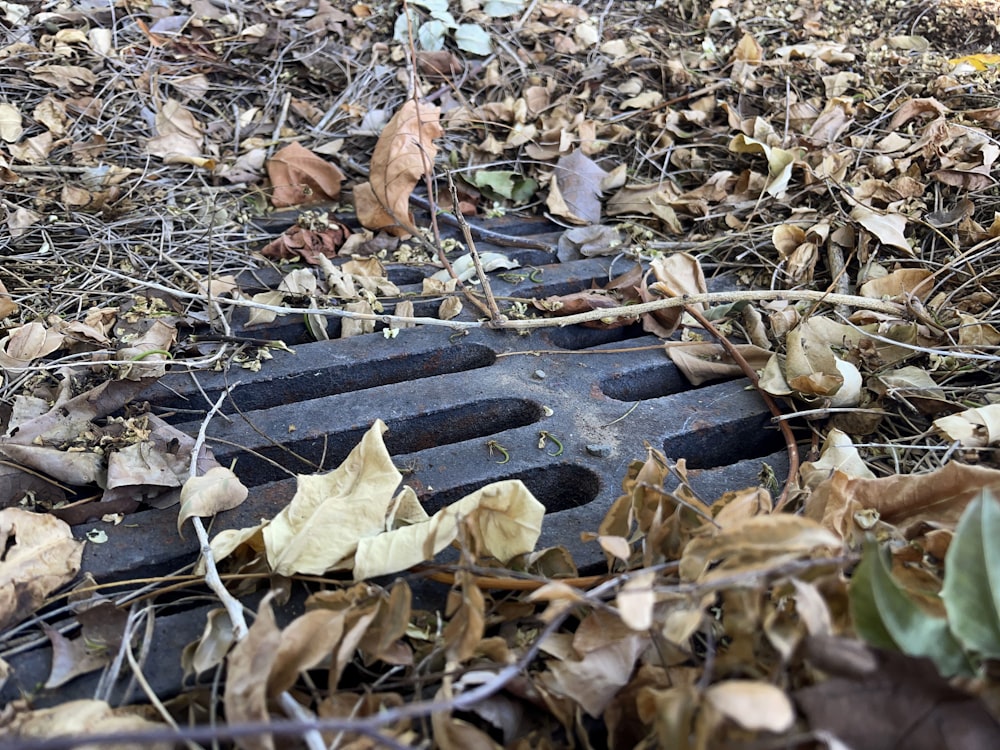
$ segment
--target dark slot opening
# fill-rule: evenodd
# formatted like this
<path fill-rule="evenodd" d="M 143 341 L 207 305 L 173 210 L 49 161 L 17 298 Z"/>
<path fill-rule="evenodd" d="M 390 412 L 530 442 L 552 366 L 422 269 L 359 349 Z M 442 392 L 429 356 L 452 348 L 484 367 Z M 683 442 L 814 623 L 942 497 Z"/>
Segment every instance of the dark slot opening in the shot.
<path fill-rule="evenodd" d="M 648 335 L 642 328 L 640 322 L 629 325 L 610 329 L 591 328 L 579 326 L 552 329 L 546 334 L 549 341 L 555 346 L 560 348 L 574 351 L 616 342 L 639 338 Z"/>
<path fill-rule="evenodd" d="M 664 361 L 636 367 L 609 376 L 600 382 L 601 391 L 610 398 L 627 402 L 656 398 L 692 390 L 691 386 L 672 362 L 665 360 Z"/>
<path fill-rule="evenodd" d="M 356 362 L 340 362 L 321 369 L 313 368 L 271 380 L 247 383 L 234 390 L 222 410 L 227 413 L 235 413 L 231 399 L 244 411 L 256 410 L 380 386 L 412 381 L 435 376 L 487 367 L 495 362 L 495 352 L 479 344 L 459 343 L 438 350 L 393 356 L 360 365 Z M 177 409 L 191 410 L 192 400 L 167 394 L 161 397 L 159 393 L 150 399 L 161 410 Z M 205 392 L 213 402 L 221 393 L 221 388 L 206 387 Z M 174 421 L 185 421 L 191 418 L 189 411 Z M 195 403 L 200 406 L 204 405 L 204 400 L 197 394 Z M 239 379 L 238 374 L 231 377 Z"/>
<path fill-rule="evenodd" d="M 385 436 L 385 443 L 389 453 L 395 456 L 464 441 L 531 424 L 540 420 L 544 413 L 542 407 L 535 402 L 517 399 L 492 399 L 458 406 L 418 416 L 386 420 L 389 428 Z M 367 427 L 327 434 L 326 439 L 282 440 L 283 444 L 293 455 L 278 445 L 259 449 L 259 454 L 292 472 L 306 474 L 329 470 L 338 466 L 367 432 Z M 234 457 L 239 457 L 236 472 L 245 485 L 254 486 L 287 478 L 287 473 L 256 455 L 243 453 L 237 448 L 223 444 L 215 444 L 212 451 L 224 466 Z M 322 467 L 316 467 L 322 460 Z"/>
<path fill-rule="evenodd" d="M 685 458 L 688 467 L 692 469 L 708 469 L 732 465 L 744 460 L 761 458 L 781 450 L 784 442 L 777 428 L 770 423 L 769 415 L 759 414 L 702 430 L 691 431 L 681 436 L 673 437 L 664 443 L 664 454 L 673 459 Z"/>
<path fill-rule="evenodd" d="M 600 491 L 601 483 L 599 476 L 587 468 L 571 464 L 554 464 L 549 466 L 532 469 L 526 471 L 498 476 L 495 481 L 510 479 L 520 479 L 546 508 L 548 514 L 556 513 L 585 505 L 594 500 Z M 432 514 L 482 487 L 481 483 L 460 486 L 436 493 L 422 501 L 427 513 Z"/>

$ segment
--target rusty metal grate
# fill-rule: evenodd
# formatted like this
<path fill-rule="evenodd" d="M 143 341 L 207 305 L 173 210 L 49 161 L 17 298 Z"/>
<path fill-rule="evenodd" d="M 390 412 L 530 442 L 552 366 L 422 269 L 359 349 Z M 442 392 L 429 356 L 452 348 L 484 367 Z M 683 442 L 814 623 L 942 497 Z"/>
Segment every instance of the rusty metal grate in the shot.
<path fill-rule="evenodd" d="M 159 411 L 178 410 L 174 422 L 194 434 L 202 421 L 196 416 L 234 379 L 242 382 L 209 430 L 213 452 L 224 466 L 236 458 L 236 472 L 252 490 L 245 504 L 216 518 L 213 530 L 246 526 L 275 514 L 295 493 L 295 481 L 273 463 L 302 474 L 336 467 L 377 417 L 388 423 L 387 446 L 430 513 L 488 482 L 519 477 L 548 509 L 540 544 L 567 546 L 582 569 L 604 565 L 598 545 L 580 541 L 580 532 L 595 531 L 620 487 L 628 462 L 644 456 L 644 440 L 673 458 L 687 458 L 693 487 L 708 500 L 730 489 L 756 484 L 763 460 L 781 477 L 787 465 L 781 441 L 763 402 L 739 380 L 691 388 L 660 349 L 618 352 L 658 343 L 636 326 L 618 329 L 550 328 L 527 335 L 478 329 L 458 338 L 447 328 L 409 328 L 390 341 L 380 333 L 308 344 L 302 321 L 279 321 L 277 326 L 250 335 L 283 338 L 296 353 L 278 352 L 260 373 L 237 371 L 191 376 L 169 375 L 142 395 Z M 86 546 L 83 567 L 101 583 L 164 574 L 194 561 L 198 550 L 194 538 L 178 539 L 174 511 L 149 510 L 131 515 L 122 526 L 94 523 L 75 529 L 80 537 L 93 528 L 103 528 L 109 541 Z M 578 291 L 608 281 L 610 257 L 556 264 L 551 254 L 536 250 L 512 251 L 483 244 L 481 250 L 497 249 L 542 269 L 541 282 L 495 280 L 497 295 L 534 297 Z M 181 685 L 179 650 L 200 634 L 207 608 L 157 616 L 148 675 L 160 696 L 176 693 Z M 15 674 L 0 694 L 3 702 L 44 682 L 51 656 L 41 648 L 8 657 Z M 50 702 L 91 696 L 97 677 L 93 674 L 63 686 Z M 500 231 L 533 236 L 555 228 L 537 221 L 508 220 Z M 420 284 L 411 268 L 390 271 L 398 284 Z M 112 691 L 112 702 L 140 698 L 123 682 Z M 490 454 L 489 443 L 503 447 L 510 459 L 503 464 L 499 449 Z M 542 431 L 557 439 L 538 447 Z M 287 620 L 297 612 L 294 601 L 284 613 Z M 416 315 L 434 313 L 417 303 Z M 518 354 L 542 349 L 560 353 Z"/>

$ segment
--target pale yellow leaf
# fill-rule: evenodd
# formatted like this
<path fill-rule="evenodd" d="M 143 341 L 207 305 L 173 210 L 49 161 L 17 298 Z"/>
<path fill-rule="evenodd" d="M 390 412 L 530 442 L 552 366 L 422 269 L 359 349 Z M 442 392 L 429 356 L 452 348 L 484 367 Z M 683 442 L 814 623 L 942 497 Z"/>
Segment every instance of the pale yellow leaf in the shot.
<path fill-rule="evenodd" d="M 795 721 L 795 711 L 790 699 L 782 690 L 768 683 L 748 680 L 727 680 L 710 686 L 705 692 L 705 699 L 722 713 L 745 729 L 781 732 L 788 730 Z"/>
<path fill-rule="evenodd" d="M 0 139 L 8 143 L 13 143 L 20 139 L 23 129 L 21 112 L 13 105 L 5 102 L 0 104 Z"/>
<path fill-rule="evenodd" d="M 290 576 L 298 573 L 319 575 L 332 570 L 352 567 L 352 559 L 360 541 L 384 532 L 389 508 L 402 476 L 393 464 L 381 436 L 388 429 L 381 420 L 377 421 L 338 468 L 325 474 L 298 477 L 298 489 L 292 500 L 263 531 L 269 565 L 276 574 Z"/>
<path fill-rule="evenodd" d="M 180 498 L 181 506 L 178 514 L 177 525 L 179 534 L 185 521 L 192 516 L 207 517 L 238 506 L 248 497 L 248 490 L 228 467 L 214 466 L 202 475 L 189 478 L 182 487 Z"/>
<path fill-rule="evenodd" d="M 653 609 L 656 599 L 653 585 L 656 579 L 655 571 L 648 570 L 642 570 L 631 574 L 625 584 L 616 596 L 616 603 L 621 620 L 632 630 L 641 631 L 649 630 L 653 623 Z"/>
<path fill-rule="evenodd" d="M 484 553 L 505 562 L 517 555 L 532 551 L 539 536 L 545 508 L 520 480 L 505 480 L 487 485 L 436 513 L 427 522 L 399 528 L 376 537 L 368 536 L 359 540 L 354 565 L 355 581 L 402 571 L 431 558 L 458 538 L 460 520 L 475 524 Z"/>

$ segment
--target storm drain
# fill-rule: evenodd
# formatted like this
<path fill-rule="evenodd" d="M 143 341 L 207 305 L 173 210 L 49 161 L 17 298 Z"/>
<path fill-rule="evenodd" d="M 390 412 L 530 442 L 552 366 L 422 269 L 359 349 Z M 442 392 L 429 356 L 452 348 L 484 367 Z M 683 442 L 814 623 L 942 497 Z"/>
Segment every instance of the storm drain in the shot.
<path fill-rule="evenodd" d="M 312 473 L 336 468 L 377 418 L 389 425 L 385 444 L 430 514 L 489 482 L 520 478 L 547 509 L 539 546 L 567 546 L 583 572 L 601 570 L 605 559 L 596 542 L 581 542 L 581 532 L 594 532 L 620 489 L 629 461 L 644 458 L 646 442 L 673 459 L 686 458 L 691 484 L 705 501 L 715 500 L 723 491 L 755 485 L 765 462 L 782 479 L 787 467 L 782 442 L 761 399 L 740 380 L 691 388 L 657 343 L 637 325 L 609 330 L 576 327 L 537 329 L 529 335 L 473 328 L 466 336 L 444 327 L 406 328 L 391 340 L 381 333 L 309 343 L 301 320 L 281 320 L 268 330 L 246 331 L 255 338 L 283 338 L 295 353 L 277 351 L 260 372 L 233 369 L 224 373 L 167 376 L 141 396 L 183 430 L 195 435 L 210 404 L 236 380 L 240 383 L 209 427 L 209 444 L 221 464 L 231 465 L 251 491 L 245 504 L 214 519 L 213 531 L 252 525 L 279 512 L 297 489 L 290 473 Z M 193 531 L 178 539 L 175 510 L 133 513 L 124 524 L 91 523 L 74 529 L 79 538 L 96 528 L 107 533 L 107 543 L 86 545 L 83 566 L 99 583 L 163 575 L 194 561 L 198 550 Z M 504 252 L 539 271 L 494 280 L 497 296 L 541 297 L 578 291 L 607 283 L 613 260 L 604 257 L 556 265 L 550 252 L 494 247 L 482 242 L 479 249 Z M 160 696 L 177 693 L 182 683 L 179 655 L 184 645 L 198 637 L 205 621 L 202 609 L 171 613 L 157 615 L 147 677 Z M 33 694 L 45 680 L 51 659 L 48 649 L 39 648 L 7 657 L 15 673 L 0 693 L 3 703 L 24 691 Z M 38 705 L 93 695 L 98 677 L 91 674 L 38 697 Z M 110 689 L 111 702 L 142 699 L 125 680 Z M 524 221 L 503 226 L 504 233 L 537 235 L 540 224 Z M 389 269 L 398 285 L 420 284 L 413 269 Z M 417 304 L 415 315 L 432 315 L 437 303 Z M 281 619 L 290 619 L 298 610 L 294 600 Z M 337 336 L 337 320 L 331 320 L 330 335 Z"/>

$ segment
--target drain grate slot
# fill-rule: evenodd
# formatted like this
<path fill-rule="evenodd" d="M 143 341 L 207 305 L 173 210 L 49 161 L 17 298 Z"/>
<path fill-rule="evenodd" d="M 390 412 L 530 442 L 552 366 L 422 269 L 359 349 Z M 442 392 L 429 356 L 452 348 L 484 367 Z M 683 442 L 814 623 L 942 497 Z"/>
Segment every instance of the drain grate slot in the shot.
<path fill-rule="evenodd" d="M 661 397 L 692 390 L 691 386 L 672 362 L 665 361 L 643 366 L 637 366 L 625 372 L 614 374 L 602 380 L 600 384 L 601 391 L 610 398 L 626 402 L 638 401 Z"/>
<path fill-rule="evenodd" d="M 363 362 L 348 357 L 322 368 L 311 368 L 266 381 L 249 381 L 233 391 L 223 408 L 226 413 L 236 412 L 231 400 L 244 412 L 281 405 L 293 404 L 328 396 L 359 391 L 379 386 L 412 382 L 431 377 L 489 367 L 497 360 L 493 350 L 485 346 L 472 343 L 460 343 L 430 351 L 423 351 Z M 191 402 L 187 397 L 164 395 L 156 398 L 156 406 L 165 409 L 191 409 Z M 205 392 L 213 402 L 222 393 L 224 386 L 205 387 Z M 243 380 L 237 374 L 232 376 L 234 380 Z M 205 403 L 199 394 L 198 401 Z"/>
<path fill-rule="evenodd" d="M 386 447 L 393 457 L 445 445 L 449 445 L 488 436 L 498 432 L 532 424 L 542 419 L 544 412 L 540 404 L 522 399 L 487 399 L 459 405 L 415 416 L 385 419 L 389 429 L 385 436 Z M 359 442 L 369 427 L 365 426 L 296 440 L 293 433 L 279 446 L 274 445 L 256 448 L 257 455 L 246 453 L 239 447 L 215 441 L 213 451 L 221 463 L 225 464 L 238 455 L 240 459 L 236 472 L 246 486 L 255 486 L 287 478 L 288 472 L 307 474 L 329 470 L 339 465 Z M 229 440 L 224 432 L 219 437 Z"/>
<path fill-rule="evenodd" d="M 585 506 L 597 498 L 602 488 L 600 477 L 590 469 L 575 464 L 561 463 L 498 476 L 493 481 L 520 479 L 545 507 L 547 516 Z M 433 514 L 448 505 L 481 488 L 482 483 L 473 483 L 434 493 L 422 501 L 427 512 Z"/>
<path fill-rule="evenodd" d="M 765 457 L 783 449 L 784 442 L 777 428 L 771 424 L 766 413 L 737 419 L 702 430 L 694 430 L 669 438 L 664 445 L 664 452 L 669 457 L 686 459 L 687 466 L 692 469 L 712 469 L 732 465 L 741 461 Z"/>
<path fill-rule="evenodd" d="M 567 350 L 577 351 L 589 348 L 648 336 L 639 323 L 631 325 L 607 329 L 582 327 L 572 328 L 557 328 L 550 331 L 547 335 L 552 344 Z"/>

